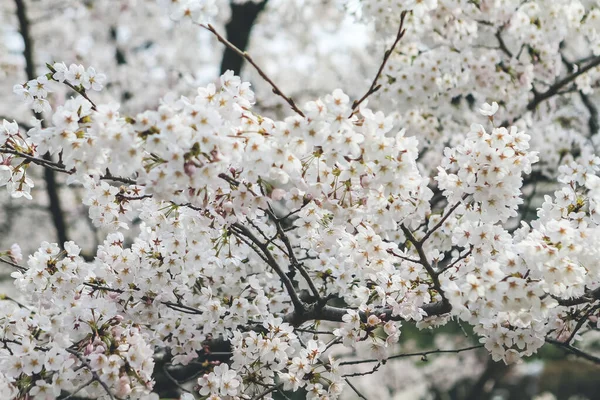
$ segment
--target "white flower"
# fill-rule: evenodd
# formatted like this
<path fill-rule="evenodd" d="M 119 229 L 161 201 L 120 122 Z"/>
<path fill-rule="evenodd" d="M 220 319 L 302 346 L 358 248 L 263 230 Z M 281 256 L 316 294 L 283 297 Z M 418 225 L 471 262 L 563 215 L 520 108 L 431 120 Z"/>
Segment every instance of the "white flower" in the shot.
<path fill-rule="evenodd" d="M 42 75 L 35 79 L 28 82 L 27 85 L 29 92 L 32 96 L 40 98 L 46 98 L 49 91 L 51 91 L 48 86 L 49 82 L 48 78 L 44 75 Z"/>
<path fill-rule="evenodd" d="M 101 91 L 104 83 L 106 79 L 106 75 L 101 73 L 97 73 L 93 67 L 88 67 L 87 72 L 87 80 L 82 83 L 84 88 L 87 90 L 91 89 L 95 91 Z"/>
<path fill-rule="evenodd" d="M 485 116 L 491 117 L 498 111 L 499 107 L 497 103 L 495 102 L 494 101 L 491 105 L 487 103 L 484 103 L 482 107 L 479 110 L 480 113 Z"/>
<path fill-rule="evenodd" d="M 9 254 L 11 258 L 15 263 L 19 263 L 21 262 L 23 258 L 21 249 L 19 245 L 15 243 L 16 244 L 11 245 L 10 249 Z"/>

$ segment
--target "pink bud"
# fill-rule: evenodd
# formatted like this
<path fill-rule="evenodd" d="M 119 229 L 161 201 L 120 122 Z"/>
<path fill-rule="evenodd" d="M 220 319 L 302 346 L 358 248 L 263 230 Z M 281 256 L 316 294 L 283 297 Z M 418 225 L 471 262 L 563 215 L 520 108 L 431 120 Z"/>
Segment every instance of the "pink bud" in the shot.
<path fill-rule="evenodd" d="M 196 167 L 193 162 L 187 161 L 189 162 L 184 163 L 184 171 L 186 175 L 190 176 L 190 177 L 194 175 L 196 171 Z"/>

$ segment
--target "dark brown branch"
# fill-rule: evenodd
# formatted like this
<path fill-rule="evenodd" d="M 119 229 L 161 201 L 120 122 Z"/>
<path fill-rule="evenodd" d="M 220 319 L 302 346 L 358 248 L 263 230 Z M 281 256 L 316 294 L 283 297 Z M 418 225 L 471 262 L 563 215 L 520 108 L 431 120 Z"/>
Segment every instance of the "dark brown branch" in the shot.
<path fill-rule="evenodd" d="M 473 249 L 473 246 L 471 246 L 471 247 L 468 252 L 467 252 L 463 255 L 459 257 L 453 262 L 449 265 L 442 269 L 437 272 L 437 274 L 438 276 L 442 274 L 448 270 L 456 266 L 457 263 L 463 260 L 471 254 Z"/>
<path fill-rule="evenodd" d="M 202 311 L 192 307 L 185 305 L 181 303 L 177 303 L 168 301 L 160 301 L 160 303 L 176 311 L 181 312 L 188 314 L 201 315 Z M 83 285 L 90 288 L 94 291 L 104 291 L 122 294 L 126 292 L 120 289 L 103 286 L 85 282 Z M 153 300 L 151 297 L 149 300 Z"/>
<path fill-rule="evenodd" d="M 403 225 L 400 226 L 408 241 L 409 241 L 414 245 L 417 252 L 419 256 L 421 263 L 428 273 L 432 281 L 434 289 L 438 292 L 442 299 L 442 302 L 449 303 L 445 296 L 439 280 L 439 275 L 435 272 L 433 268 L 427 259 L 422 245 L 422 241 L 418 241 L 410 231 L 410 230 Z"/>
<path fill-rule="evenodd" d="M 562 348 L 566 351 L 575 355 L 578 357 L 583 358 L 587 360 L 595 363 L 600 365 L 600 358 L 592 355 L 572 346 L 572 345 L 553 339 L 547 338 L 545 340 L 546 342 Z"/>
<path fill-rule="evenodd" d="M 569 337 L 565 342 L 566 344 L 570 344 L 573 340 L 574 339 L 578 332 L 588 320 L 589 318 L 593 313 L 597 311 L 600 306 L 593 306 L 581 317 L 579 319 L 575 327 L 571 333 Z"/>
<path fill-rule="evenodd" d="M 297 294 L 290 279 L 289 278 L 277 263 L 266 244 L 261 242 L 248 228 L 239 223 L 235 223 L 230 226 L 239 231 L 244 236 L 250 240 L 255 246 L 259 248 L 266 259 L 268 264 L 279 277 L 286 289 L 290 297 L 295 310 L 294 314 L 304 314 L 305 310 L 304 304 L 300 299 Z"/>
<path fill-rule="evenodd" d="M 49 200 L 49 210 L 57 233 L 58 241 L 61 248 L 68 239 L 67 232 L 67 228 L 63 211 L 61 205 L 56 176 L 53 170 L 46 168 L 44 171 L 44 176 L 46 183 L 46 190 Z M 33 80 L 37 78 L 35 70 L 34 51 L 33 41 L 30 35 L 30 25 L 27 16 L 27 10 L 25 0 L 15 0 L 16 12 L 19 23 L 19 30 L 23 39 L 24 46 L 23 53 L 25 60 L 25 69 L 28 80 Z M 46 154 L 42 157 L 47 161 L 51 161 L 51 154 Z"/>
<path fill-rule="evenodd" d="M 79 94 L 91 104 L 91 108 L 93 111 L 97 111 L 97 107 L 95 103 L 89 97 L 83 87 L 76 87 L 70 83 L 65 80 L 65 81 L 61 82 L 70 88 L 74 91 Z M 47 64 L 48 69 L 53 73 L 57 72 L 56 71 L 51 65 Z"/>
<path fill-rule="evenodd" d="M 454 353 L 460 353 L 466 351 L 482 348 L 485 345 L 476 345 L 457 349 L 439 349 L 426 351 L 422 352 L 406 353 L 394 355 L 387 358 L 387 360 L 410 357 L 420 356 L 422 357 L 433 354 Z M 378 359 L 364 359 L 366 360 L 361 360 L 341 362 L 339 365 L 341 366 L 348 365 L 354 365 L 367 363 L 378 362 L 382 362 Z"/>
<path fill-rule="evenodd" d="M 432 229 L 427 232 L 420 240 L 421 243 L 424 243 L 433 233 L 439 229 L 453 212 L 459 207 L 462 202 L 463 201 L 459 201 L 453 205 L 449 210 Z"/>
<path fill-rule="evenodd" d="M 337 322 L 343 322 L 343 317 L 350 309 L 326 305 L 321 305 L 315 303 L 307 306 L 306 310 L 303 314 L 299 315 L 295 313 L 290 313 L 284 317 L 284 322 L 287 322 L 297 327 L 306 322 L 315 320 Z M 445 301 L 440 301 L 432 303 L 426 304 L 420 308 L 429 316 L 436 316 L 445 314 L 450 312 L 452 308 L 449 302 Z M 398 315 L 393 315 L 393 310 L 389 308 L 374 309 L 373 315 L 379 316 L 383 320 L 388 321 L 390 320 L 399 321 L 404 319 Z M 363 312 L 358 312 L 362 322 L 367 322 L 368 315 Z"/>
<path fill-rule="evenodd" d="M 274 221 L 279 237 L 284 244 L 287 250 L 288 256 L 290 260 L 292 268 L 297 269 L 303 277 L 311 290 L 317 301 L 321 299 L 319 292 L 310 276 L 302 264 L 298 262 L 289 239 L 283 229 L 280 222 L 275 215 L 271 209 L 265 211 L 271 218 Z"/>
<path fill-rule="evenodd" d="M 30 35 L 30 26 L 27 14 L 27 10 L 25 0 L 15 0 L 16 12 L 19 24 L 19 30 L 23 39 L 24 44 L 23 55 L 25 59 L 25 69 L 28 80 L 36 79 L 34 59 L 33 58 L 33 42 Z"/>
<path fill-rule="evenodd" d="M 261 77 L 271 85 L 273 93 L 283 98 L 290 106 L 296 113 L 303 117 L 305 117 L 304 113 L 298 108 L 293 100 L 289 97 L 284 94 L 279 88 L 266 74 L 254 61 L 252 57 L 246 52 L 241 50 L 217 32 L 215 28 L 211 25 L 198 24 L 202 27 L 206 29 L 215 35 L 219 41 L 229 48 L 235 53 L 249 62 L 257 71 Z"/>
<path fill-rule="evenodd" d="M 513 56 L 512 52 L 508 49 L 502 37 L 502 33 L 505 27 L 506 26 L 502 26 L 496 33 L 496 37 L 499 43 L 499 46 L 502 51 L 510 58 L 514 57 Z"/>
<path fill-rule="evenodd" d="M 587 94 L 580 90 L 579 93 L 583 104 L 587 109 L 589 113 L 588 122 L 588 126 L 590 135 L 595 135 L 598 131 L 600 129 L 600 125 L 598 119 L 598 109 L 597 107 Z M 570 72 L 574 71 L 576 66 L 579 67 L 578 64 L 568 61 L 564 55 L 565 54 L 561 54 L 561 58 L 564 64 L 566 65 Z"/>
<path fill-rule="evenodd" d="M 116 398 L 111 392 L 107 384 L 103 381 L 101 379 L 97 373 L 93 370 L 91 366 L 84 357 L 80 355 L 77 351 L 69 348 L 67 348 L 66 351 L 73 355 L 77 357 L 82 364 L 87 368 L 92 375 L 94 381 L 98 382 L 102 387 L 105 391 L 111 400 L 115 400 Z"/>
<path fill-rule="evenodd" d="M 391 254 L 396 257 L 406 261 L 415 263 L 419 264 L 422 262 L 419 260 L 413 259 L 409 257 L 404 256 L 396 253 L 391 249 L 390 248 L 387 252 L 390 254 Z"/>
<path fill-rule="evenodd" d="M 59 162 L 55 162 L 51 160 L 38 158 L 15 150 L 13 149 L 3 148 L 0 149 L 0 153 L 11 154 L 25 159 L 35 164 L 54 171 L 67 174 L 73 174 L 76 170 L 66 170 L 65 165 Z M 109 180 L 123 183 L 131 185 L 137 185 L 137 182 L 133 179 L 111 175 L 109 171 L 104 175 L 100 176 L 100 180 Z"/>
<path fill-rule="evenodd" d="M 396 37 L 393 43 L 389 49 L 385 51 L 384 55 L 383 60 L 369 89 L 359 100 L 355 100 L 352 105 L 352 112 L 349 117 L 350 118 L 356 113 L 359 106 L 370 96 L 381 88 L 381 86 L 378 81 L 385 67 L 395 48 L 404 35 L 406 30 L 403 27 L 405 18 L 407 14 L 407 11 L 402 11 L 401 18 L 399 26 Z"/>
<path fill-rule="evenodd" d="M 0 153 L 16 155 L 17 156 L 25 159 L 33 163 L 44 167 L 50 169 L 54 171 L 69 174 L 73 173 L 71 171 L 67 171 L 62 164 L 54 162 L 50 160 L 37 158 L 28 154 L 20 152 L 16 150 L 5 148 L 0 149 Z"/>
<path fill-rule="evenodd" d="M 265 396 L 275 391 L 279 390 L 279 387 L 283 385 L 279 384 L 271 387 L 263 392 L 258 394 L 251 399 L 252 400 L 257 400 L 261 399 Z"/>
<path fill-rule="evenodd" d="M 600 297 L 600 287 L 588 292 L 581 297 L 569 299 L 554 298 L 558 301 L 559 305 L 569 307 L 583 304 L 598 300 Z"/>
<path fill-rule="evenodd" d="M 76 394 L 91 384 L 96 380 L 95 378 L 91 378 L 90 380 L 85 383 L 81 385 L 73 391 L 67 396 L 62 399 L 62 400 L 66 400 L 74 398 Z"/>
<path fill-rule="evenodd" d="M 367 371 L 361 372 L 356 372 L 342 375 L 346 378 L 346 379 L 351 377 L 364 376 L 373 374 L 379 370 L 383 363 L 379 362 L 378 362 L 372 369 Z"/>
<path fill-rule="evenodd" d="M 357 388 L 352 384 L 348 378 L 345 378 L 345 380 L 352 390 L 356 393 L 359 398 L 365 400 L 369 400 L 360 392 L 359 392 Z"/>
<path fill-rule="evenodd" d="M 587 94 L 586 94 L 581 91 L 579 91 L 580 96 L 584 105 L 587 109 L 589 113 L 588 123 L 588 127 L 591 135 L 595 135 L 600 129 L 599 112 L 597 107 Z"/>
<path fill-rule="evenodd" d="M 573 73 L 560 80 L 548 88 L 545 92 L 541 93 L 534 92 L 534 97 L 532 101 L 530 101 L 526 108 L 531 111 L 537 108 L 539 104 L 548 99 L 559 93 L 560 89 L 566 85 L 574 81 L 578 77 L 592 69 L 600 65 L 600 56 L 596 56 L 585 66 Z"/>
<path fill-rule="evenodd" d="M 21 271 L 27 271 L 27 267 L 23 267 L 11 261 L 0 257 L 0 262 L 4 263 Z"/>
<path fill-rule="evenodd" d="M 110 180 L 112 181 L 119 182 L 131 185 L 138 185 L 138 183 L 133 179 L 111 175 L 109 171 L 107 170 L 105 175 L 101 176 L 99 180 Z"/>

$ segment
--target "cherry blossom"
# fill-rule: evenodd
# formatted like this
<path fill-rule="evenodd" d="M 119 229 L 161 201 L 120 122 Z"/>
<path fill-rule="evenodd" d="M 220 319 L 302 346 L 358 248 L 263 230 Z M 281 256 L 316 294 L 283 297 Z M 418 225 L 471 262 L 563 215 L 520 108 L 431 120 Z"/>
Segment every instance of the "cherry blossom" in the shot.
<path fill-rule="evenodd" d="M 292 44 L 264 34 L 240 50 L 220 34 L 235 7 L 221 0 L 179 0 L 143 4 L 126 1 L 118 7 L 104 0 L 87 8 L 74 3 L 56 20 L 83 34 L 79 39 L 48 24 L 47 43 L 34 39 L 46 52 L 29 61 L 28 77 L 10 78 L 11 104 L 24 108 L 0 124 L 0 183 L 11 198 L 32 208 L 49 181 L 38 176 L 42 169 L 61 176 L 60 185 L 73 193 L 73 203 L 83 208 L 99 242 L 89 249 L 84 237 L 56 242 L 47 237 L 30 255 L 12 242 L 0 251 L 0 261 L 9 267 L 19 299 L 0 300 L 0 392 L 19 398 L 56 398 L 66 393 L 93 398 L 157 399 L 156 376 L 162 373 L 188 392 L 181 399 L 270 399 L 276 391 L 302 392 L 310 399 L 333 399 L 361 393 L 351 382 L 401 358 L 484 349 L 494 361 L 516 364 L 550 342 L 576 354 L 589 324 L 598 320 L 600 237 L 600 157 L 596 156 L 598 122 L 592 99 L 599 77 L 598 5 L 576 0 L 547 1 L 467 2 L 454 0 L 398 1 L 346 0 L 341 8 L 302 2 L 270 2 L 254 28 L 265 33 L 277 16 Z M 350 52 L 331 50 L 296 33 L 311 19 L 331 23 L 339 34 L 361 25 L 367 56 L 352 58 Z M 444 341 L 447 350 L 407 352 L 406 326 L 432 331 L 451 322 L 471 326 L 478 344 Z M 218 59 L 208 40 L 218 41 L 245 59 L 247 72 L 193 70 L 203 57 Z M 466 375 L 449 359 L 411 374 L 420 377 L 453 366 L 447 386 Z M 192 388 L 181 386 L 174 375 L 195 368 Z M 281 59 L 304 66 L 271 69 Z M 255 58 L 253 49 L 270 39 L 271 45 Z M 357 75 L 372 68 L 374 76 Z"/>

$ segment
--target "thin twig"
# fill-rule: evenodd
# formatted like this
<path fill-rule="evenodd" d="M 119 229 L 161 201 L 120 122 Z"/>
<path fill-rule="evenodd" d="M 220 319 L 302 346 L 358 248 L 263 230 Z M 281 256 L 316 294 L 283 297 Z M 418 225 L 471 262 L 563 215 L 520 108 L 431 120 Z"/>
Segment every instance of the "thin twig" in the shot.
<path fill-rule="evenodd" d="M 72 398 L 79 392 L 91 384 L 95 381 L 95 378 L 91 378 L 91 379 L 77 388 L 67 396 L 62 399 L 63 400 L 67 400 Z"/>
<path fill-rule="evenodd" d="M 271 85 L 273 93 L 283 98 L 290 106 L 296 113 L 305 118 L 305 114 L 297 107 L 295 103 L 291 97 L 285 95 L 279 88 L 266 74 L 255 62 L 252 58 L 247 52 L 243 51 L 238 48 L 224 37 L 211 25 L 199 24 L 200 26 L 214 34 L 218 40 L 237 54 L 247 60 L 257 71 L 261 77 Z"/>
<path fill-rule="evenodd" d="M 551 86 L 546 91 L 542 93 L 538 93 L 534 92 L 534 96 L 533 100 L 529 102 L 527 106 L 527 110 L 534 110 L 539 104 L 557 94 L 562 87 L 574 81 L 578 77 L 592 69 L 600 65 L 600 56 L 596 56 L 584 67 L 560 80 Z"/>
<path fill-rule="evenodd" d="M 352 377 L 365 376 L 373 374 L 379 370 L 383 363 L 379 362 L 370 370 L 362 372 L 358 372 L 346 374 L 343 375 L 343 377 L 348 378 Z"/>
<path fill-rule="evenodd" d="M 589 113 L 588 124 L 590 135 L 594 135 L 599 131 L 600 125 L 598 120 L 599 116 L 598 108 L 597 107 L 587 94 L 586 95 L 581 89 L 579 92 L 583 105 L 587 108 Z M 561 52 L 561 58 L 563 62 L 569 69 L 570 72 L 574 71 L 576 65 L 578 68 L 578 65 L 567 60 L 565 56 Z"/>
<path fill-rule="evenodd" d="M 181 390 L 187 393 L 191 393 L 191 392 L 180 384 L 171 374 L 168 370 L 167 368 L 167 364 L 163 364 L 162 369 L 166 377 L 176 386 Z"/>
<path fill-rule="evenodd" d="M 271 217 L 274 222 L 279 236 L 281 240 L 284 244 L 287 250 L 288 256 L 290 260 L 292 267 L 297 269 L 303 277 L 307 283 L 311 291 L 316 298 L 317 301 L 321 299 L 321 296 L 312 279 L 302 264 L 298 262 L 289 239 L 283 229 L 280 222 L 275 215 L 269 204 L 269 209 L 264 211 Z"/>
<path fill-rule="evenodd" d="M 513 56 L 512 52 L 508 49 L 502 37 L 502 33 L 505 27 L 505 25 L 503 25 L 496 33 L 496 35 L 495 35 L 498 40 L 500 49 L 510 58 L 514 57 Z"/>
<path fill-rule="evenodd" d="M 37 158 L 33 156 L 18 151 L 13 149 L 5 148 L 0 149 L 0 153 L 16 155 L 17 156 L 25 159 L 33 163 L 55 171 L 72 175 L 73 171 L 69 171 L 64 168 L 64 165 L 51 161 L 44 159 Z"/>
<path fill-rule="evenodd" d="M 11 154 L 25 159 L 35 164 L 54 171 L 63 173 L 71 175 L 77 171 L 75 169 L 67 170 L 64 164 L 57 162 L 40 158 L 38 158 L 16 150 L 7 148 L 0 149 L 0 153 Z M 139 185 L 135 180 L 128 178 L 116 176 L 111 175 L 108 170 L 107 173 L 99 178 L 101 180 L 109 180 L 117 182 L 125 183 L 131 185 Z"/>
<path fill-rule="evenodd" d="M 410 357 L 419 356 L 425 356 L 433 354 L 456 353 L 482 348 L 485 345 L 476 345 L 457 349 L 449 349 L 443 350 L 439 349 L 421 352 L 399 354 L 388 357 L 387 360 Z M 382 362 L 378 359 L 364 359 L 366 360 L 361 360 L 341 362 L 339 365 L 341 366 L 346 365 L 354 365 L 375 362 Z"/>
<path fill-rule="evenodd" d="M 236 222 L 230 226 L 236 229 L 244 236 L 259 248 L 267 260 L 268 265 L 270 266 L 279 277 L 286 289 L 290 297 L 296 313 L 302 314 L 304 311 L 304 303 L 299 298 L 290 279 L 283 271 L 274 258 L 266 244 L 261 242 L 250 230 L 241 224 Z"/>
<path fill-rule="evenodd" d="M 571 343 L 578 332 L 588 320 L 591 314 L 598 310 L 599 306 L 593 306 L 579 319 L 574 329 L 571 333 L 569 337 L 565 342 L 566 344 L 570 344 Z"/>
<path fill-rule="evenodd" d="M 348 384 L 358 396 L 360 398 L 364 400 L 368 400 L 363 394 L 359 392 L 357 388 L 352 384 L 348 378 L 345 378 L 345 380 Z"/>
<path fill-rule="evenodd" d="M 463 199 L 454 204 L 447 213 L 447 214 L 442 217 L 439 222 L 420 239 L 420 242 L 423 243 L 436 231 L 440 228 L 452 213 L 462 204 L 462 200 L 466 199 L 466 195 Z"/>
<path fill-rule="evenodd" d="M 388 249 L 387 251 L 390 255 L 391 254 L 396 257 L 409 262 L 417 263 L 418 264 L 422 262 L 419 260 L 413 259 L 409 257 L 405 256 L 395 253 L 392 249 Z"/>
<path fill-rule="evenodd" d="M 544 339 L 546 342 L 562 348 L 567 351 L 577 356 L 600 365 L 600 358 L 592 355 L 572 346 L 572 345 L 549 338 Z"/>
<path fill-rule="evenodd" d="M 359 100 L 355 100 L 352 105 L 352 112 L 349 116 L 350 119 L 357 111 L 360 104 L 364 102 L 369 96 L 378 91 L 382 87 L 378 83 L 378 79 L 379 79 L 387 63 L 395 48 L 404 35 L 405 34 L 404 23 L 405 18 L 407 14 L 407 10 L 401 12 L 401 18 L 399 26 L 396 37 L 393 43 L 389 49 L 385 51 L 384 55 L 383 60 L 371 85 L 368 90 Z"/>
<path fill-rule="evenodd" d="M 0 262 L 2 262 L 15 268 L 20 270 L 21 271 L 27 271 L 27 268 L 21 266 L 11 261 L 0 257 Z"/>
<path fill-rule="evenodd" d="M 258 400 L 271 393 L 277 390 L 278 390 L 279 386 L 282 386 L 280 385 L 275 385 L 263 392 L 253 397 L 251 400 Z"/>
<path fill-rule="evenodd" d="M 423 249 L 423 241 L 418 241 L 410 231 L 410 230 L 403 225 L 400 225 L 403 232 L 409 241 L 414 245 L 423 266 L 426 270 L 430 276 L 435 290 L 438 292 L 442 299 L 442 302 L 449 303 L 446 298 L 437 274 L 427 259 L 427 257 Z"/>
<path fill-rule="evenodd" d="M 66 351 L 76 356 L 80 361 L 90 372 L 92 374 L 93 380 L 97 381 L 104 389 L 111 400 L 115 400 L 115 396 L 111 392 L 107 384 L 101 380 L 97 372 L 93 370 L 91 366 L 84 357 L 80 355 L 77 351 L 69 348 L 67 348 Z"/>
<path fill-rule="evenodd" d="M 449 265 L 442 269 L 437 272 L 437 274 L 438 276 L 442 274 L 448 270 L 452 268 L 459 262 L 463 260 L 471 254 L 473 249 L 473 245 L 469 250 L 468 252 L 467 252 L 463 255 L 459 257 L 453 262 Z"/>

